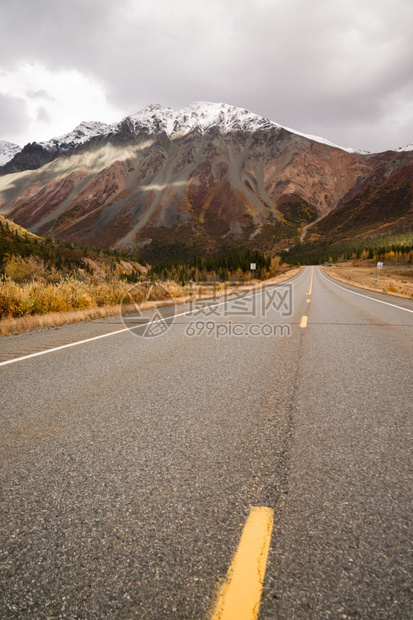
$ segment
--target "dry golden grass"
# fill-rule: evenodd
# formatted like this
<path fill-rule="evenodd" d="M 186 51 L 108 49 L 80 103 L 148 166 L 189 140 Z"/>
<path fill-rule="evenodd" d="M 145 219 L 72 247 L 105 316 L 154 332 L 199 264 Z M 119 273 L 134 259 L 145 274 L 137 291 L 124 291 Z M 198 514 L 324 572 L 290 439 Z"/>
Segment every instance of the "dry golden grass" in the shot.
<path fill-rule="evenodd" d="M 181 285 L 175 282 L 165 282 L 152 288 L 148 299 L 148 289 L 143 288 L 140 294 L 138 285 L 132 285 L 124 281 L 104 282 L 94 285 L 75 280 L 62 281 L 55 285 L 39 282 L 24 284 L 17 284 L 9 280 L 5 280 L 0 283 L 0 318 L 0 334 L 4 336 L 101 318 L 136 312 L 138 302 L 140 311 L 163 305 L 182 304 L 196 297 L 198 299 L 222 296 L 235 285 L 227 283 L 220 283 L 213 285 Z M 288 271 L 266 281 L 266 285 L 283 281 L 297 274 L 303 267 L 299 267 Z M 237 285 L 237 290 L 244 291 L 251 290 L 262 285 L 262 282 L 252 281 L 248 285 L 242 284 Z M 127 294 L 133 288 L 133 295 L 129 300 Z M 128 305 L 128 301 L 135 302 Z"/>
<path fill-rule="evenodd" d="M 67 311 L 49 313 L 41 315 L 31 315 L 14 318 L 7 318 L 0 320 L 0 332 L 3 336 L 31 331 L 39 329 L 47 328 L 84 321 L 88 321 L 104 317 L 120 315 L 120 305 L 108 306 L 89 310 Z"/>
<path fill-rule="evenodd" d="M 365 289 L 384 293 L 404 298 L 413 299 L 413 269 L 401 269 L 396 266 L 390 269 L 381 269 L 379 280 L 377 287 L 377 268 L 372 265 L 367 266 L 346 264 L 347 265 L 336 265 L 325 268 L 325 272 L 334 278 L 343 282 Z"/>

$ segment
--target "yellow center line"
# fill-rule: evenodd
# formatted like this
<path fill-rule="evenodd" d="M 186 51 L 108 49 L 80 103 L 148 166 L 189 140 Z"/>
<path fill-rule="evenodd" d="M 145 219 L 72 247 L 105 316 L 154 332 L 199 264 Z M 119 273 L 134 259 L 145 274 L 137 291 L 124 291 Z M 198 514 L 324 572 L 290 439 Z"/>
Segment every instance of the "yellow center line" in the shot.
<path fill-rule="evenodd" d="M 226 578 L 218 593 L 218 598 L 210 620 L 255 620 L 258 614 L 267 560 L 273 525 L 274 510 L 267 507 L 252 507 L 244 528 L 239 545 L 227 573 Z"/>
<path fill-rule="evenodd" d="M 309 290 L 308 294 L 311 295 L 312 291 L 313 283 L 313 271 L 314 267 L 312 265 L 311 270 L 311 277 Z"/>
<path fill-rule="evenodd" d="M 305 328 L 307 325 L 308 318 L 305 314 L 301 319 L 300 326 L 300 328 Z"/>
<path fill-rule="evenodd" d="M 310 303 L 310 299 L 307 299 L 307 303 Z"/>

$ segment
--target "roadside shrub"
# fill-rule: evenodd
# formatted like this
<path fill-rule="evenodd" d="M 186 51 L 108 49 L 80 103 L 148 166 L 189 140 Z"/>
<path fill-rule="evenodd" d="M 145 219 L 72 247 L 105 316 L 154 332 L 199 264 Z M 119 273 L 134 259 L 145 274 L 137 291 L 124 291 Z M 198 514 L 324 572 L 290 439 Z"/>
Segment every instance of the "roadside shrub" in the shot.
<path fill-rule="evenodd" d="M 11 317 L 18 317 L 28 315 L 86 309 L 96 305 L 90 292 L 84 283 L 74 280 L 61 281 L 56 284 L 49 284 L 41 281 L 24 284 L 18 284 L 6 278 L 0 282 L 0 318 Z"/>
<path fill-rule="evenodd" d="M 27 282 L 36 278 L 41 278 L 44 274 L 44 264 L 42 260 L 35 256 L 24 258 L 20 256 L 11 256 L 8 260 L 4 268 L 5 275 L 17 283 Z"/>
<path fill-rule="evenodd" d="M 387 285 L 387 291 L 392 292 L 398 292 L 398 290 L 397 286 L 392 283 L 391 283 Z"/>
<path fill-rule="evenodd" d="M 4 279 L 0 282 L 0 317 L 15 316 L 22 316 L 23 312 L 20 311 L 20 307 L 22 295 L 21 289 L 15 282 Z"/>
<path fill-rule="evenodd" d="M 90 285 L 90 293 L 96 306 L 100 307 L 102 306 L 120 304 L 125 294 L 130 288 L 131 284 L 123 280 L 115 281 L 109 282 L 103 282 L 96 284 Z"/>

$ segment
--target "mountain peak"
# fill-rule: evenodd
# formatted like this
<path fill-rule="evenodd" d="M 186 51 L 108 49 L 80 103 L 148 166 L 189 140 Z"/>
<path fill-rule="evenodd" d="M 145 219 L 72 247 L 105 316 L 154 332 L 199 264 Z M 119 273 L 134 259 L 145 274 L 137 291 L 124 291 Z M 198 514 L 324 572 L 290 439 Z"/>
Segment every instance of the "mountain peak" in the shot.
<path fill-rule="evenodd" d="M 42 147 L 49 151 L 53 151 L 57 149 L 64 151 L 68 150 L 86 142 L 94 137 L 107 134 L 110 130 L 111 126 L 98 121 L 83 121 L 70 132 L 61 136 L 53 138 L 48 141 L 40 143 Z"/>
<path fill-rule="evenodd" d="M 196 128 L 203 133 L 213 127 L 217 127 L 223 134 L 236 130 L 248 132 L 253 132 L 259 129 L 276 128 L 280 126 L 247 110 L 226 104 L 203 101 L 193 103 L 185 108 L 177 110 L 157 104 L 150 104 L 135 114 L 126 118 L 121 122 L 129 121 L 135 132 L 143 130 L 153 134 L 163 130 L 169 136 L 188 133 Z M 113 128 L 116 129 L 118 125 Z"/>

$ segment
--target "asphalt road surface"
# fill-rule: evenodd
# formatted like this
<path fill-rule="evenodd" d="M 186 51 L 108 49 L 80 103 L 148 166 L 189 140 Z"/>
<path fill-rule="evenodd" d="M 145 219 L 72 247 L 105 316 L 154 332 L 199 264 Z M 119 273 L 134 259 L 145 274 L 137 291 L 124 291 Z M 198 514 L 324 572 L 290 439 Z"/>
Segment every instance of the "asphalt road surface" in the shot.
<path fill-rule="evenodd" d="M 238 545 L 251 507 L 273 508 L 274 521 L 259 614 L 262 619 L 330 618 L 367 619 L 412 618 L 412 516 L 413 302 L 333 283 L 320 268 L 307 267 L 288 285 L 209 304 L 177 307 L 174 321 L 140 324 L 128 316 L 130 330 L 117 317 L 0 339 L 1 427 L 0 618 L 93 618 L 196 619 L 207 618 Z"/>

